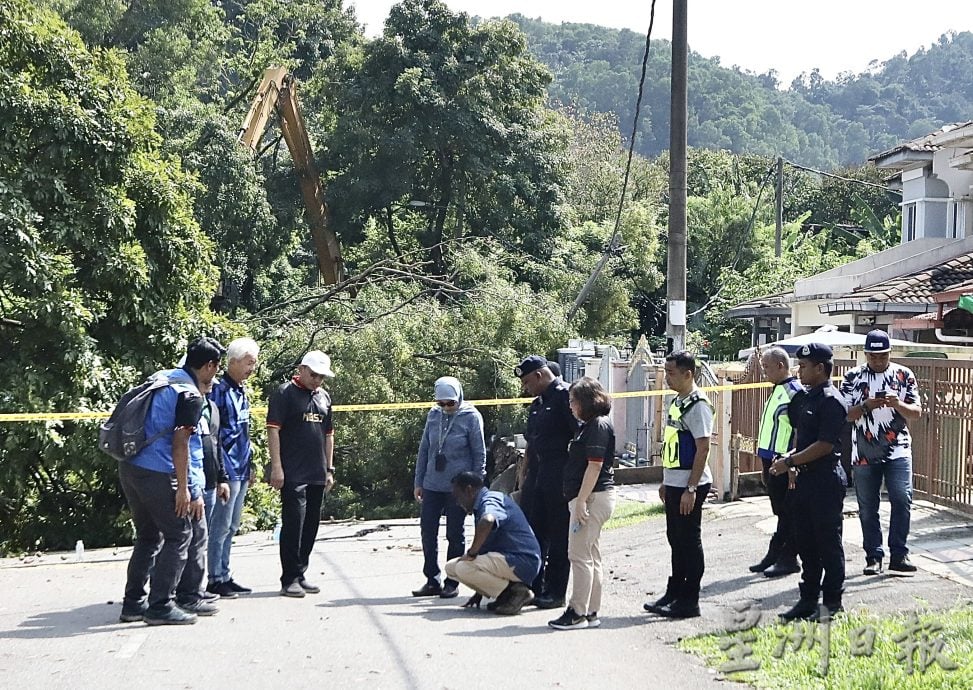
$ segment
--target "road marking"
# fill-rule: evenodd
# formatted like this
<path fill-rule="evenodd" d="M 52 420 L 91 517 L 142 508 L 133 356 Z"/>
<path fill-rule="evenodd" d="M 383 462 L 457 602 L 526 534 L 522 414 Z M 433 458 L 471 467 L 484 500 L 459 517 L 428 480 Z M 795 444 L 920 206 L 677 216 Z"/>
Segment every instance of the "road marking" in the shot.
<path fill-rule="evenodd" d="M 140 649 L 148 637 L 147 633 L 134 633 L 132 634 L 124 634 L 120 636 L 126 641 L 124 643 L 116 654 L 116 658 L 123 659 L 128 659 L 133 657 Z"/>

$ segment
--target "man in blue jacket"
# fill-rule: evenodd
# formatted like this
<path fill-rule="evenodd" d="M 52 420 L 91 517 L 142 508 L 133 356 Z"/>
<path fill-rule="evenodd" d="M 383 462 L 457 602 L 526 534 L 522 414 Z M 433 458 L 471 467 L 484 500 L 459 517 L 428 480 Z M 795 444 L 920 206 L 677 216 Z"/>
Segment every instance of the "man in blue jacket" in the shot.
<path fill-rule="evenodd" d="M 136 535 L 130 560 L 120 620 L 124 622 L 143 620 L 150 625 L 195 623 L 197 616 L 174 605 L 174 594 L 187 560 L 187 553 L 192 535 L 192 520 L 204 520 L 203 488 L 205 483 L 201 437 L 195 431 L 203 410 L 204 399 L 197 386 L 212 381 L 225 351 L 218 342 L 210 338 L 200 338 L 188 346 L 185 366 L 179 369 L 163 370 L 155 375 L 167 377 L 169 385 L 155 393 L 145 421 L 146 438 L 156 439 L 130 460 L 119 464 L 120 481 L 132 514 Z M 204 553 L 198 552 L 199 568 L 204 568 Z M 147 580 L 150 584 L 147 602 L 145 588 Z"/>
<path fill-rule="evenodd" d="M 424 558 L 423 574 L 426 578 L 425 584 L 412 592 L 413 596 L 438 596 L 451 599 L 458 594 L 456 579 L 447 578 L 444 587 L 439 583 L 438 540 L 441 515 L 446 514 L 447 561 L 458 557 L 465 551 L 464 525 L 466 512 L 453 498 L 451 481 L 458 473 L 469 471 L 485 476 L 486 455 L 482 417 L 473 405 L 464 401 L 462 385 L 457 378 L 445 376 L 435 380 L 434 391 L 436 403 L 429 412 L 418 452 L 415 474 L 414 496 L 421 504 L 420 526 Z"/>
<path fill-rule="evenodd" d="M 230 554 L 233 537 L 239 528 L 242 511 L 251 475 L 250 404 L 243 384 L 254 372 L 259 354 L 259 345 L 251 338 L 239 338 L 232 341 L 227 348 L 227 366 L 225 374 L 215 386 L 209 396 L 218 408 L 220 423 L 219 433 L 224 465 L 229 485 L 229 498 L 224 502 L 213 500 L 208 547 L 209 578 L 207 591 L 223 598 L 236 598 L 239 594 L 251 594 L 251 589 L 239 584 L 233 579 L 230 569 Z"/>

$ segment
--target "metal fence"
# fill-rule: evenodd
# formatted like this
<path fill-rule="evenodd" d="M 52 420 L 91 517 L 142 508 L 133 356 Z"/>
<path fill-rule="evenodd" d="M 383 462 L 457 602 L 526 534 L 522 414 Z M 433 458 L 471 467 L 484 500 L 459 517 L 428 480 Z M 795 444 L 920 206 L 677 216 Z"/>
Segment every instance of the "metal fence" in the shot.
<path fill-rule="evenodd" d="M 897 361 L 915 372 L 923 407 L 923 417 L 909 425 L 913 440 L 914 493 L 931 501 L 973 513 L 973 399 L 973 362 L 941 359 L 904 358 Z M 761 463 L 754 450 L 762 410 L 770 391 L 769 387 L 733 391 L 730 426 L 733 437 L 733 461 L 741 473 L 761 471 Z M 857 364 L 851 360 L 835 360 L 835 376 L 841 375 Z M 752 366 L 739 383 L 760 381 L 759 366 Z"/>

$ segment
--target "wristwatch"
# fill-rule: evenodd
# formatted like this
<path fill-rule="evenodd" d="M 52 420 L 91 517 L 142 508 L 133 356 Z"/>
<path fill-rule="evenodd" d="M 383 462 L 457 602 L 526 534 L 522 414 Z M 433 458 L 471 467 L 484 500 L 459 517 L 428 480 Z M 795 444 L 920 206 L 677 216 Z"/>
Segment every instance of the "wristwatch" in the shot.
<path fill-rule="evenodd" d="M 785 465 L 789 468 L 794 468 L 794 465 L 793 456 L 788 456 L 784 459 Z"/>
<path fill-rule="evenodd" d="M 335 471 L 334 467 L 328 467 L 327 469 L 326 467 L 326 472 L 332 474 L 332 476 L 335 472 Z"/>
<path fill-rule="evenodd" d="M 686 490 L 686 491 L 691 494 L 695 494 L 696 493 L 697 485 L 687 485 Z"/>

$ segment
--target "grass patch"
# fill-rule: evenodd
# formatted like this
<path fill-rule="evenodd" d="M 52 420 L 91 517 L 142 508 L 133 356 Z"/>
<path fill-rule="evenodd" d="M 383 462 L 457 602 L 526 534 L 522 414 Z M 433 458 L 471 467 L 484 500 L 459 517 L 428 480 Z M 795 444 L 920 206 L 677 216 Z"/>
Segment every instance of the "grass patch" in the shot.
<path fill-rule="evenodd" d="M 729 680 L 748 683 L 757 688 L 796 688 L 872 690 L 934 688 L 938 690 L 968 690 L 973 687 L 973 608 L 966 606 L 955 609 L 880 617 L 866 613 L 843 614 L 830 624 L 827 665 L 824 669 L 824 626 L 807 623 L 764 626 L 741 632 L 708 635 L 682 640 L 680 647 L 705 658 L 707 664 L 724 672 Z M 756 670 L 729 672 L 727 666 L 737 663 L 760 664 Z M 744 660 L 740 644 L 748 645 L 752 651 Z M 909 673 L 908 651 L 911 655 L 913 673 Z M 808 637 L 814 640 L 813 647 L 808 648 Z M 727 653 L 735 653 L 736 662 Z"/>
<path fill-rule="evenodd" d="M 637 501 L 623 500 L 617 503 L 611 517 L 605 524 L 603 529 L 608 530 L 636 524 L 643 522 L 660 515 L 664 515 L 665 511 L 664 505 L 660 503 L 645 503 Z"/>

